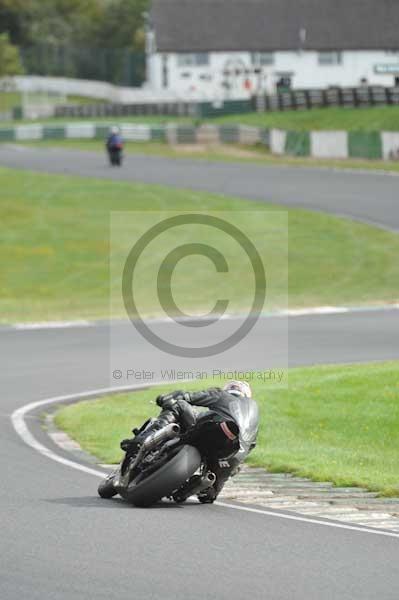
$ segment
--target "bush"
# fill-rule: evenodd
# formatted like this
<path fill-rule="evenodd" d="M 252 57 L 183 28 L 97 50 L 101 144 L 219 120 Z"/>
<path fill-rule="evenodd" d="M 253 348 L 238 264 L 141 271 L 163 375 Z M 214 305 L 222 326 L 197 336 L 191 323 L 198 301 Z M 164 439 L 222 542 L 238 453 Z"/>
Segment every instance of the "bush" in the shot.
<path fill-rule="evenodd" d="M 11 76 L 21 74 L 24 72 L 20 59 L 18 48 L 10 42 L 8 33 L 2 33 L 0 36 L 0 77 Z"/>

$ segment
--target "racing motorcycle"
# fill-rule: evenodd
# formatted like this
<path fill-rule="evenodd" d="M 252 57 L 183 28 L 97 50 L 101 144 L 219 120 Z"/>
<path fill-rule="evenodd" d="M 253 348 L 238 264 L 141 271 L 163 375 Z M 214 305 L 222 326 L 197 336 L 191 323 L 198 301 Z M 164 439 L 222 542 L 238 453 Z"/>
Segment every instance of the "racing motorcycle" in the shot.
<path fill-rule="evenodd" d="M 140 429 L 133 429 L 133 433 L 143 441 L 139 444 L 132 443 L 120 446 L 125 450 L 125 454 L 118 468 L 99 484 L 98 493 L 103 498 L 111 498 L 118 494 L 126 500 L 139 507 L 148 507 L 166 497 L 180 503 L 208 488 L 215 482 L 215 474 L 208 470 L 209 448 L 208 436 L 211 423 L 209 417 L 205 414 L 198 418 L 195 425 L 184 432 L 178 422 L 169 423 L 157 431 L 149 432 L 147 436 L 142 435 L 147 429 L 151 429 L 155 419 L 147 420 Z"/>
<path fill-rule="evenodd" d="M 108 148 L 108 153 L 109 159 L 111 166 L 120 166 L 122 165 L 123 157 L 123 146 L 122 142 Z"/>

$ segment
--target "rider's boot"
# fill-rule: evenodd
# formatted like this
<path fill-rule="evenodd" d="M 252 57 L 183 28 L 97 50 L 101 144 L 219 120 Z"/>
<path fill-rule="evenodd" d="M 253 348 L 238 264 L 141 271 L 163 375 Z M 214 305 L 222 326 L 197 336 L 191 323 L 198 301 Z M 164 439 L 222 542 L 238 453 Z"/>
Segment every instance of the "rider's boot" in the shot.
<path fill-rule="evenodd" d="M 139 448 L 145 439 L 152 433 L 161 429 L 167 425 L 176 422 L 177 416 L 174 411 L 167 410 L 162 411 L 157 419 L 153 419 L 149 421 L 147 426 L 143 429 L 134 429 L 135 437 L 133 438 L 123 440 L 120 445 L 121 449 L 132 454 Z"/>

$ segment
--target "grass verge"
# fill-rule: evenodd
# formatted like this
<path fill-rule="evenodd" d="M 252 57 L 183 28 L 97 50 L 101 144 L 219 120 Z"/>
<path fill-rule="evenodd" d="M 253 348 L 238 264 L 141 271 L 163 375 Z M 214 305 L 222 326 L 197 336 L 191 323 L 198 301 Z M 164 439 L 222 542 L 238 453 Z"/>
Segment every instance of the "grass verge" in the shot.
<path fill-rule="evenodd" d="M 0 276 L 0 322 L 82 318 L 100 318 L 109 316 L 109 223 L 111 211 L 202 211 L 246 211 L 250 220 L 252 211 L 265 211 L 265 220 L 273 209 L 281 211 L 281 207 L 210 194 L 135 183 L 41 174 L 0 168 L 0 216 L 2 227 L 0 246 L 2 265 Z M 288 260 L 289 271 L 288 294 L 290 307 L 398 301 L 397 282 L 399 278 L 399 236 L 370 226 L 324 214 L 297 209 L 288 209 L 289 241 L 288 256 L 272 238 L 264 247 L 270 265 L 278 274 L 279 266 Z M 202 290 L 208 290 L 210 296 L 202 295 L 208 309 L 214 305 L 215 273 L 200 256 L 195 277 L 196 286 L 191 285 L 194 272 L 181 272 L 185 283 L 182 309 L 195 309 L 198 304 L 198 281 Z M 144 298 L 154 282 L 148 278 L 141 283 L 140 290 Z M 284 296 L 284 281 L 277 282 L 277 297 L 279 289 Z M 160 257 L 154 256 L 154 264 L 164 258 L 160 249 Z"/>
<path fill-rule="evenodd" d="M 85 122 L 98 123 L 107 126 L 124 123 L 158 125 L 169 123 L 190 124 L 198 123 L 199 121 L 190 117 L 176 117 L 168 115 L 143 115 L 137 116 L 131 115 L 127 115 L 122 117 L 117 116 L 113 117 L 88 117 L 84 116 L 74 117 L 53 117 L 46 119 L 40 119 L 32 121 L 31 119 L 22 119 L 13 121 L 12 125 L 31 124 L 56 125 L 62 126 L 69 123 Z M 70 103 L 89 104 L 107 104 L 104 100 L 90 101 L 90 99 L 80 99 L 79 103 L 76 96 Z"/>
<path fill-rule="evenodd" d="M 248 459 L 249 464 L 263 467 L 276 472 L 291 472 L 320 481 L 331 481 L 340 486 L 362 486 L 388 496 L 399 495 L 399 479 L 397 467 L 399 452 L 399 362 L 382 363 L 350 366 L 329 366 L 295 369 L 289 371 L 289 389 L 274 388 L 261 383 L 254 383 L 254 393 L 260 405 L 261 423 L 257 447 Z M 131 394 L 120 394 L 93 401 L 86 401 L 61 409 L 56 415 L 56 425 L 64 430 L 84 448 L 105 463 L 119 462 L 121 454 L 119 447 L 120 440 L 131 435 L 130 428 L 141 424 L 147 417 L 157 415 L 157 407 L 149 402 L 159 393 L 160 387 Z M 190 389 L 206 387 L 206 383 L 195 382 Z"/>
<path fill-rule="evenodd" d="M 250 113 L 218 117 L 217 121 L 221 123 L 235 123 L 260 127 L 307 131 L 318 130 L 372 131 L 399 131 L 399 106 L 383 106 L 381 107 L 347 108 L 326 108 L 298 111 L 294 110 L 259 113 Z"/>
<path fill-rule="evenodd" d="M 279 111 L 260 113 L 255 112 L 227 115 L 204 120 L 187 117 L 156 116 L 146 115 L 140 116 L 106 117 L 102 119 L 98 117 L 84 120 L 108 123 L 118 123 L 122 122 L 159 124 L 168 122 L 189 123 L 209 122 L 215 124 L 225 124 L 232 123 L 260 127 L 307 131 L 316 130 L 387 131 L 399 131 L 399 106 L 383 106 L 381 107 L 347 108 L 324 108 L 300 111 L 296 110 Z M 68 119 L 50 119 L 40 122 L 47 123 L 63 123 Z"/>
<path fill-rule="evenodd" d="M 4 92 L 0 91 L 0 112 L 7 111 L 19 106 L 22 106 L 24 98 L 22 93 L 18 92 Z M 68 96 L 65 103 L 70 104 L 90 104 L 105 103 L 105 101 L 101 101 L 97 99 L 93 98 L 89 98 L 80 96 Z M 43 99 L 43 95 L 37 94 L 38 102 L 39 104 Z M 17 121 L 14 123 L 18 123 L 22 121 Z"/>

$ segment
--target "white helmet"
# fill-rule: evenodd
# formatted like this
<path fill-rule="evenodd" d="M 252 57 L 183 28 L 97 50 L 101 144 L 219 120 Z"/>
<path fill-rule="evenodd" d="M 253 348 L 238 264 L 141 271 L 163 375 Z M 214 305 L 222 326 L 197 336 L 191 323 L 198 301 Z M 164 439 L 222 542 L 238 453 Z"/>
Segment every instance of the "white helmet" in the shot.
<path fill-rule="evenodd" d="M 247 382 L 243 381 L 238 381 L 232 380 L 226 384 L 223 388 L 223 390 L 233 395 L 251 398 L 252 396 L 252 391 L 250 386 Z"/>
<path fill-rule="evenodd" d="M 120 130 L 119 131 L 119 127 L 115 126 L 114 126 L 110 128 L 110 133 L 114 135 L 118 134 Z"/>

